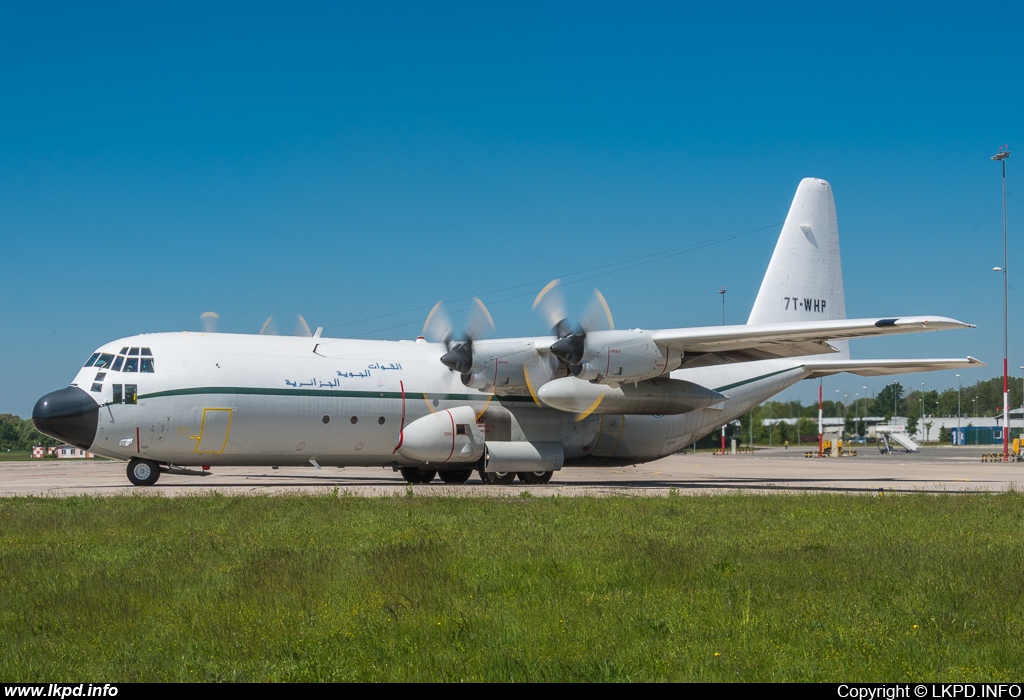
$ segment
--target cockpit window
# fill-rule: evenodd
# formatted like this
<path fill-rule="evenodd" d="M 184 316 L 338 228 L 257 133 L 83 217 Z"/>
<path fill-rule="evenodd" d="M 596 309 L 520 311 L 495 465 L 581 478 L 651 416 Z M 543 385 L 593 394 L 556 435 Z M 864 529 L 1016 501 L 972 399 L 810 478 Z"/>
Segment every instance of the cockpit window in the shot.
<path fill-rule="evenodd" d="M 98 370 L 107 369 L 114 371 L 155 373 L 155 365 L 151 349 L 147 347 L 124 347 L 116 357 L 110 353 L 94 353 L 83 367 L 94 367 Z"/>

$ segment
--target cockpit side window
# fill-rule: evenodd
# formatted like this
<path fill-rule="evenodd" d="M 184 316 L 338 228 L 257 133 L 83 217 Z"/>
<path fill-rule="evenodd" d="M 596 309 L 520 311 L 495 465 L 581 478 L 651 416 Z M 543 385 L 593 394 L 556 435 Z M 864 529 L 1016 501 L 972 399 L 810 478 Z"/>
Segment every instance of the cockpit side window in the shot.
<path fill-rule="evenodd" d="M 139 354 L 139 348 L 137 347 L 131 347 L 128 353 L 129 355 L 138 356 Z"/>
<path fill-rule="evenodd" d="M 154 361 L 152 357 L 142 357 L 141 362 L 140 371 L 144 373 L 154 373 Z"/>
<path fill-rule="evenodd" d="M 128 357 L 125 361 L 123 371 L 126 372 L 138 372 L 139 357 Z"/>
<path fill-rule="evenodd" d="M 125 357 L 119 356 L 114 360 L 112 367 L 112 371 L 120 371 Z"/>

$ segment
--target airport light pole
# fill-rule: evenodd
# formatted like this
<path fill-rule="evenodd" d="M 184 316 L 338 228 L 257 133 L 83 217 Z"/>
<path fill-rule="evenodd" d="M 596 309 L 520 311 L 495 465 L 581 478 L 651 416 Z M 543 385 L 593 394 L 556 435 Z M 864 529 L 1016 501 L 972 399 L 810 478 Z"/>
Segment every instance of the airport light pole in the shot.
<path fill-rule="evenodd" d="M 919 429 L 924 428 L 924 388 L 925 384 L 923 381 L 920 386 L 922 386 L 920 399 L 921 407 L 919 422 Z M 927 436 L 924 437 L 927 439 Z"/>
<path fill-rule="evenodd" d="M 960 373 L 955 375 L 958 380 L 958 413 L 957 436 L 956 440 L 954 444 L 958 446 L 962 444 L 961 423 L 961 399 L 962 383 Z"/>
<path fill-rule="evenodd" d="M 865 435 L 865 439 L 867 435 L 866 416 L 866 404 L 865 402 L 863 413 L 862 430 L 863 428 Z M 868 396 L 867 389 L 866 385 L 861 387 L 864 392 L 864 399 L 866 400 Z"/>
<path fill-rule="evenodd" d="M 727 292 L 726 286 L 722 286 L 721 290 L 718 292 L 722 298 L 722 326 L 726 325 L 725 316 L 725 312 L 726 290 Z"/>
<path fill-rule="evenodd" d="M 860 410 L 859 391 L 855 395 L 855 415 L 854 438 L 855 440 L 859 435 L 858 427 L 860 422 Z"/>
<path fill-rule="evenodd" d="M 1003 462 L 1009 461 L 1009 447 L 1008 436 L 1009 432 L 1008 374 L 1007 287 L 1007 256 L 1006 233 L 1006 160 L 1011 154 L 1004 145 L 991 159 L 1000 162 L 1002 169 L 1003 234 L 1003 266 L 993 270 L 1002 272 L 1003 282 L 1003 348 L 1004 352 L 1003 365 L 1004 370 L 1003 395 Z"/>

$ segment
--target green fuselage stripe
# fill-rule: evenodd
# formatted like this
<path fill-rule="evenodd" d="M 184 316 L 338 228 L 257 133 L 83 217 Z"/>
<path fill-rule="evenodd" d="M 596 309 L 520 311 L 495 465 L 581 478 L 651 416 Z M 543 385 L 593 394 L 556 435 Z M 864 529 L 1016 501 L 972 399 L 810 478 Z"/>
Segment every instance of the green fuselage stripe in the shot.
<path fill-rule="evenodd" d="M 254 387 L 188 387 L 138 395 L 138 400 L 191 395 L 249 395 L 336 398 L 389 399 L 402 399 L 402 393 L 390 391 L 353 391 L 326 389 L 276 388 Z M 409 390 L 405 394 L 406 398 L 422 396 L 429 399 L 470 402 L 488 400 L 488 394 L 466 394 L 422 392 Z M 715 388 L 716 392 L 723 392 L 784 373 L 802 369 L 798 365 Z M 534 403 L 530 396 L 497 396 L 493 398 L 502 403 Z"/>

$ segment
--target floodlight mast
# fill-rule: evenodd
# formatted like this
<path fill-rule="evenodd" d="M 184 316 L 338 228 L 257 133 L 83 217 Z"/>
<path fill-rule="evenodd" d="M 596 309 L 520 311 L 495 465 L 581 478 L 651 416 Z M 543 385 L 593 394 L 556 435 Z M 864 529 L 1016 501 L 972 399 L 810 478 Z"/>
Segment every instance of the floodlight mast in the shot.
<path fill-rule="evenodd" d="M 1008 356 L 1007 293 L 1007 249 L 1006 206 L 1006 160 L 1010 155 L 1010 151 L 1004 150 L 1005 146 L 996 154 L 990 158 L 1001 163 L 1002 171 L 1003 238 L 1003 267 L 994 269 L 1002 272 L 1003 282 L 1003 383 L 1003 462 L 1009 462 L 1009 412 L 1008 389 Z"/>

